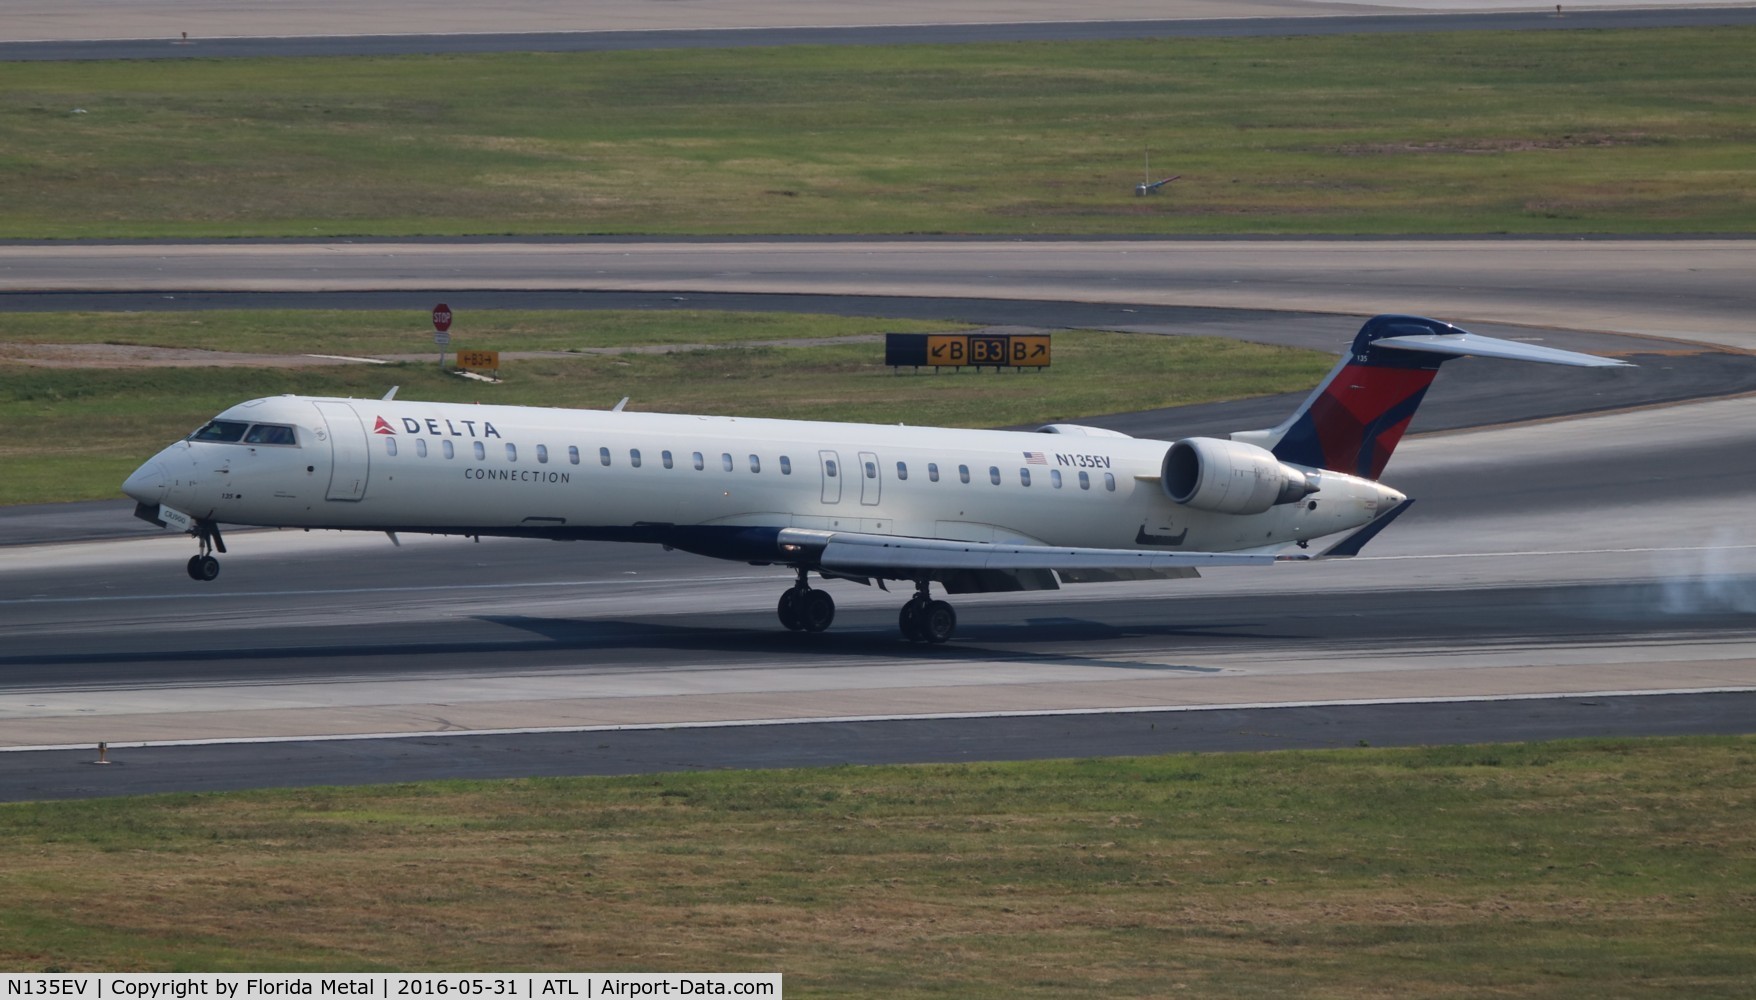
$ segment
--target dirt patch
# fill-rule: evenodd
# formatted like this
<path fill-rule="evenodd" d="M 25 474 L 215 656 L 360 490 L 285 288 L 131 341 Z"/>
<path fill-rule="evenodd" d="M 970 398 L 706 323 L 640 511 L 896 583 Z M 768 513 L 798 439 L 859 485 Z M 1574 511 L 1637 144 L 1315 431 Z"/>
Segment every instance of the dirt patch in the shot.
<path fill-rule="evenodd" d="M 346 359 L 299 355 L 276 355 L 114 344 L 22 344 L 0 343 L 0 357 L 9 362 L 37 367 L 76 368 L 233 367 L 302 367 L 361 363 Z"/>
<path fill-rule="evenodd" d="M 1615 147 L 1644 144 L 1653 141 L 1650 137 L 1637 133 L 1619 135 L 1597 134 L 1569 134 L 1543 139 L 1482 139 L 1474 140 L 1359 144 L 1337 147 L 1337 151 L 1345 155 L 1448 154 L 1485 154 L 1578 148 Z"/>

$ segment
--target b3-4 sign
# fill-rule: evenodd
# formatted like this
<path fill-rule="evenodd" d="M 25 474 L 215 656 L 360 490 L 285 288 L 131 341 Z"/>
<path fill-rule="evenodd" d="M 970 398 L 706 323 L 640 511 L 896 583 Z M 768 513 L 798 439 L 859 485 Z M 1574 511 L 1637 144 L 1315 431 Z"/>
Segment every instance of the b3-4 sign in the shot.
<path fill-rule="evenodd" d="M 458 367 L 466 369 L 475 369 L 498 370 L 500 366 L 498 352 L 481 350 L 461 350 L 456 353 L 456 360 Z"/>

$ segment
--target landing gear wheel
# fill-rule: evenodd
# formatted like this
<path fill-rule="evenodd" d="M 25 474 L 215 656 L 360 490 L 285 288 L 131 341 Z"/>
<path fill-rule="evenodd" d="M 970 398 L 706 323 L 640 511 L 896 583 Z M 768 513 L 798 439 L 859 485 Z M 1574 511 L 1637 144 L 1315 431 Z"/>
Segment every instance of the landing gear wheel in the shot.
<path fill-rule="evenodd" d="M 835 606 L 833 599 L 825 590 L 806 590 L 799 596 L 797 604 L 800 620 L 804 630 L 811 632 L 821 632 L 826 630 L 834 620 Z"/>
<path fill-rule="evenodd" d="M 805 627 L 799 612 L 799 597 L 802 591 L 797 588 L 790 588 L 782 593 L 778 603 L 777 612 L 781 624 L 790 631 L 802 631 Z"/>
<path fill-rule="evenodd" d="M 191 557 L 187 565 L 187 572 L 191 579 L 203 582 L 213 581 L 219 575 L 220 567 L 217 559 L 210 555 L 198 555 Z"/>
<path fill-rule="evenodd" d="M 195 534 L 200 546 L 199 554 L 191 558 L 185 567 L 190 579 L 203 582 L 211 581 L 217 578 L 220 569 L 218 561 L 211 553 L 216 549 L 223 554 L 227 551 L 216 522 L 205 520 L 198 520 L 191 533 Z"/>
<path fill-rule="evenodd" d="M 948 641 L 955 631 L 957 619 L 955 611 L 949 603 L 941 600 L 935 600 L 926 604 L 920 618 L 920 630 L 925 641 L 936 644 Z"/>
<path fill-rule="evenodd" d="M 899 615 L 899 628 L 906 641 L 922 643 L 929 641 L 924 625 L 925 608 L 929 602 L 918 597 L 904 604 Z"/>

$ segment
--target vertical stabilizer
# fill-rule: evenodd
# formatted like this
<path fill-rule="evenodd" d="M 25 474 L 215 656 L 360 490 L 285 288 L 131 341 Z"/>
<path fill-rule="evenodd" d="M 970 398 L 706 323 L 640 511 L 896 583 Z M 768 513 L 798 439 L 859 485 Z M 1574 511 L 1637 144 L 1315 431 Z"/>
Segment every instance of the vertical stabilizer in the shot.
<path fill-rule="evenodd" d="M 1473 355 L 1579 366 L 1624 367 L 1626 362 L 1472 334 L 1449 324 L 1416 316 L 1382 315 L 1368 320 L 1356 336 L 1348 353 L 1294 414 L 1274 429 L 1233 434 L 1232 438 L 1268 449 L 1283 462 L 1378 480 L 1441 364 L 1459 356 Z"/>

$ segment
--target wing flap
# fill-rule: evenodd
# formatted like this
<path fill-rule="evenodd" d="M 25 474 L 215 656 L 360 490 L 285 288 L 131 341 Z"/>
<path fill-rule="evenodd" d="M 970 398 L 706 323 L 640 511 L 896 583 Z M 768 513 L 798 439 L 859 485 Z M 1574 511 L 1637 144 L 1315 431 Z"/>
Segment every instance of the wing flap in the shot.
<path fill-rule="evenodd" d="M 988 543 L 861 533 L 787 529 L 780 532 L 780 544 L 815 551 L 818 565 L 838 573 L 910 578 L 962 571 L 996 571 L 1015 572 L 1050 570 L 1072 573 L 1129 573 L 1225 566 L 1271 565 L 1278 557 L 1271 553 L 1170 552 L 1141 550 Z"/>

